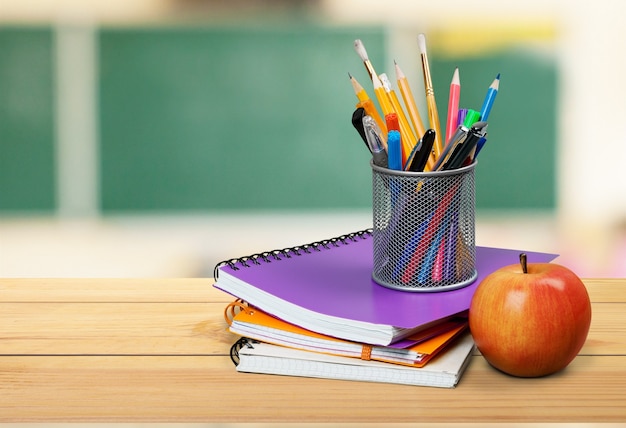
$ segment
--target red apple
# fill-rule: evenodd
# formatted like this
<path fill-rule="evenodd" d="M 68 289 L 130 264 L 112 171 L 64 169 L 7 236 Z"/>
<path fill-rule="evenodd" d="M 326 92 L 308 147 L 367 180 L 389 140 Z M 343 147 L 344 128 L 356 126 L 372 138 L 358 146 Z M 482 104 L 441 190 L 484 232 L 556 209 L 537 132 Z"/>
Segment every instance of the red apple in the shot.
<path fill-rule="evenodd" d="M 545 263 L 527 264 L 525 254 L 521 254 L 519 264 L 506 266 L 486 276 L 478 286 L 472 299 L 469 311 L 469 325 L 477 347 L 488 362 L 496 368 L 511 375 L 522 377 L 536 377 L 552 374 L 564 368 L 573 360 L 584 344 L 591 322 L 591 306 L 587 290 L 578 276 L 566 267 L 557 264 Z"/>

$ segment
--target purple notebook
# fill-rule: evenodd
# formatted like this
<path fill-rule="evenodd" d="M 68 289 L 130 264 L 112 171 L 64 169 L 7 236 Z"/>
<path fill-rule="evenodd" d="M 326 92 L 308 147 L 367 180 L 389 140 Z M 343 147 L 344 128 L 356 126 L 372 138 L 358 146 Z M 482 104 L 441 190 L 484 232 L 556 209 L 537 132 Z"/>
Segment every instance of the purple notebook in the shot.
<path fill-rule="evenodd" d="M 476 247 L 476 268 L 479 276 L 473 283 L 462 288 L 438 292 L 418 292 L 394 290 L 380 285 L 372 280 L 373 255 L 372 236 L 368 233 L 358 233 L 346 238 L 324 241 L 326 245 L 305 246 L 232 260 L 216 267 L 216 287 L 246 301 L 250 304 L 287 321 L 307 329 L 349 340 L 386 345 L 393 343 L 414 332 L 467 310 L 476 287 L 486 275 L 503 266 L 518 263 L 520 250 Z M 525 251 L 530 263 L 550 262 L 558 255 Z"/>

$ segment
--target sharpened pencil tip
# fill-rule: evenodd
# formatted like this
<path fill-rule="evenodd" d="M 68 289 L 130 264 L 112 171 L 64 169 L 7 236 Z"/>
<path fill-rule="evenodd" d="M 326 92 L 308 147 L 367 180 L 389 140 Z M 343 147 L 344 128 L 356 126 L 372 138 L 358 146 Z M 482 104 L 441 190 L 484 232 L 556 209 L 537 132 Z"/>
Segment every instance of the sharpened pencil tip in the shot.
<path fill-rule="evenodd" d="M 498 73 L 496 77 L 497 80 L 500 80 L 500 73 Z"/>

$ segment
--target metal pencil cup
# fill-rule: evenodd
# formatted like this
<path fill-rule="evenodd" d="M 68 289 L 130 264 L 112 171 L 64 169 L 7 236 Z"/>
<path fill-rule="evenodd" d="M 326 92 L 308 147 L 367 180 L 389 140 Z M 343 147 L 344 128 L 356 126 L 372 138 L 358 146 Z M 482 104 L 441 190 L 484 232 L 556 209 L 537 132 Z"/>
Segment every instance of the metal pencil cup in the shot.
<path fill-rule="evenodd" d="M 474 170 L 476 163 L 456 170 L 419 173 L 392 170 L 372 164 L 373 182 L 373 252 L 374 256 L 372 277 L 380 285 L 404 291 L 423 292 L 444 291 L 463 287 L 472 283 L 478 277 L 475 265 L 475 179 Z"/>

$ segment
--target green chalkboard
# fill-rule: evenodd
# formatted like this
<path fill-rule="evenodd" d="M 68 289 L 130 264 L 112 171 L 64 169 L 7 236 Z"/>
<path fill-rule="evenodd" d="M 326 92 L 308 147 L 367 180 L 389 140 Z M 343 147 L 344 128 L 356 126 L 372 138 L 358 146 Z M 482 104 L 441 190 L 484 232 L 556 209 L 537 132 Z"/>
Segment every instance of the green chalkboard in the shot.
<path fill-rule="evenodd" d="M 438 108 L 444 119 L 447 111 L 447 96 L 454 67 L 459 66 L 462 87 L 461 94 L 461 107 L 480 110 L 488 87 L 497 74 L 501 72 L 500 89 L 489 118 L 488 140 L 479 157 L 479 164 L 476 170 L 476 208 L 497 209 L 553 209 L 556 204 L 556 160 L 557 74 L 556 61 L 536 54 L 529 50 L 513 48 L 505 51 L 486 54 L 477 58 L 450 58 L 440 59 L 431 54 L 433 76 L 438 77 L 434 82 L 435 94 L 444 94 L 438 100 Z"/>
<path fill-rule="evenodd" d="M 99 31 L 100 95 L 101 191 L 103 212 L 159 210 L 348 208 L 371 206 L 371 175 L 368 152 L 351 124 L 351 117 L 357 100 L 348 78 L 349 71 L 365 84 L 368 75 L 353 48 L 354 39 L 362 38 L 373 61 L 383 64 L 385 38 L 383 30 L 358 28 L 342 29 L 306 25 L 295 27 L 247 28 L 154 28 L 132 29 L 106 28 Z"/>
<path fill-rule="evenodd" d="M 55 209 L 53 99 L 52 31 L 47 28 L 9 27 L 0 27 L 0 213 L 30 213 L 49 212 Z"/>

